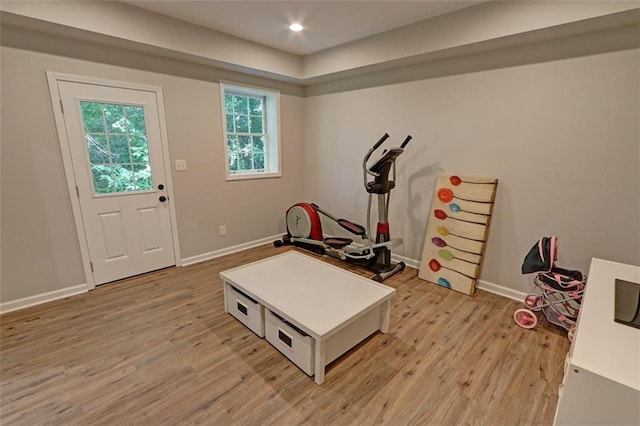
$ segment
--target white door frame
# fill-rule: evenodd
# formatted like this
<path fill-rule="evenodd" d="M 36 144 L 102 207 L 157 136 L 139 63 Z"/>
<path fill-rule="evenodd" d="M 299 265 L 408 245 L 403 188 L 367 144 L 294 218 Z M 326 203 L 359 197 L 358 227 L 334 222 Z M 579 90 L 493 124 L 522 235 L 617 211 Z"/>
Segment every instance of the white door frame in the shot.
<path fill-rule="evenodd" d="M 182 266 L 179 245 L 173 186 L 166 125 L 162 87 L 125 82 L 47 71 L 46 73 L 62 157 L 70 199 L 80 247 L 83 265 L 85 273 L 87 290 L 95 289 L 95 282 L 91 267 L 87 237 L 84 226 L 71 154 L 69 141 L 65 124 L 58 87 L 58 81 L 65 81 L 126 89 L 147 91 L 155 93 L 158 108 L 161 142 L 166 179 L 166 189 L 169 201 L 171 229 L 173 240 L 173 248 L 176 266 Z"/>

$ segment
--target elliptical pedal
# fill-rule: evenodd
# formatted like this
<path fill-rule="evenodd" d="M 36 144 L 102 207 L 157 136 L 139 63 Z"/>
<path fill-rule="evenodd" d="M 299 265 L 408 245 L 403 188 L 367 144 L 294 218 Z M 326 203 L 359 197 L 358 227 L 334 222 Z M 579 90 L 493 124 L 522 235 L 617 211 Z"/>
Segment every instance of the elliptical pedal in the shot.
<path fill-rule="evenodd" d="M 362 237 L 367 234 L 366 233 L 367 231 L 363 226 L 345 219 L 338 219 L 337 222 L 342 228 L 354 234 Z"/>

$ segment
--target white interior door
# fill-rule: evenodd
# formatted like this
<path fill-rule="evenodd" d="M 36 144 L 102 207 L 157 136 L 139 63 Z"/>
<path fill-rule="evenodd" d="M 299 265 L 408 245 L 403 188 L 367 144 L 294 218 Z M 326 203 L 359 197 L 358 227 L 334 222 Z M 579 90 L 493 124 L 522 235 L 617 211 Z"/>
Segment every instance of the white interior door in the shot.
<path fill-rule="evenodd" d="M 167 192 L 166 172 L 164 165 L 158 101 L 156 92 L 76 82 L 57 80 L 57 84 L 82 220 L 95 285 L 174 265 L 175 261 L 172 233 L 171 214 Z"/>

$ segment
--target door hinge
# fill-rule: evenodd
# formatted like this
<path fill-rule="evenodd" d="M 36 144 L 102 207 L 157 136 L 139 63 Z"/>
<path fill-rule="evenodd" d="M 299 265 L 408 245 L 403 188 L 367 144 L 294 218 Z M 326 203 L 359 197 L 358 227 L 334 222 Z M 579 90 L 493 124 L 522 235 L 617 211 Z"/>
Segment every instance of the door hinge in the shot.
<path fill-rule="evenodd" d="M 93 264 L 94 263 L 90 262 L 90 267 L 92 272 L 94 272 L 94 269 Z"/>
<path fill-rule="evenodd" d="M 64 114 L 64 110 L 63 103 L 61 99 L 59 99 L 61 110 L 62 114 Z"/>
<path fill-rule="evenodd" d="M 79 199 L 79 190 L 78 186 L 75 186 L 77 196 Z"/>

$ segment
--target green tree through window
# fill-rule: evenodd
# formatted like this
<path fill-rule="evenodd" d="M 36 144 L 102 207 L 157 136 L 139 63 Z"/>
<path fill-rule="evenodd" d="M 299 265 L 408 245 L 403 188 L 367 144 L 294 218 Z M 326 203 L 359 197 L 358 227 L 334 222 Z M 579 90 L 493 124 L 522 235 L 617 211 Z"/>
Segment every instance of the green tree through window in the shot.
<path fill-rule="evenodd" d="M 243 86 L 232 86 L 221 82 L 221 92 L 224 102 L 224 131 L 225 149 L 227 156 L 227 178 L 234 179 L 280 176 L 279 163 L 279 132 L 278 125 L 279 103 L 279 92 L 263 89 L 251 88 Z"/>
<path fill-rule="evenodd" d="M 80 101 L 85 133 L 85 139 L 89 157 L 95 192 L 99 194 L 151 190 L 153 186 L 152 174 L 149 161 L 149 156 L 145 123 L 144 110 L 142 106 Z"/>
<path fill-rule="evenodd" d="M 267 136 L 264 130 L 264 112 L 265 98 L 233 94 L 225 94 L 225 105 L 229 172 L 244 172 L 248 171 L 261 172 L 265 171 L 265 140 Z"/>

